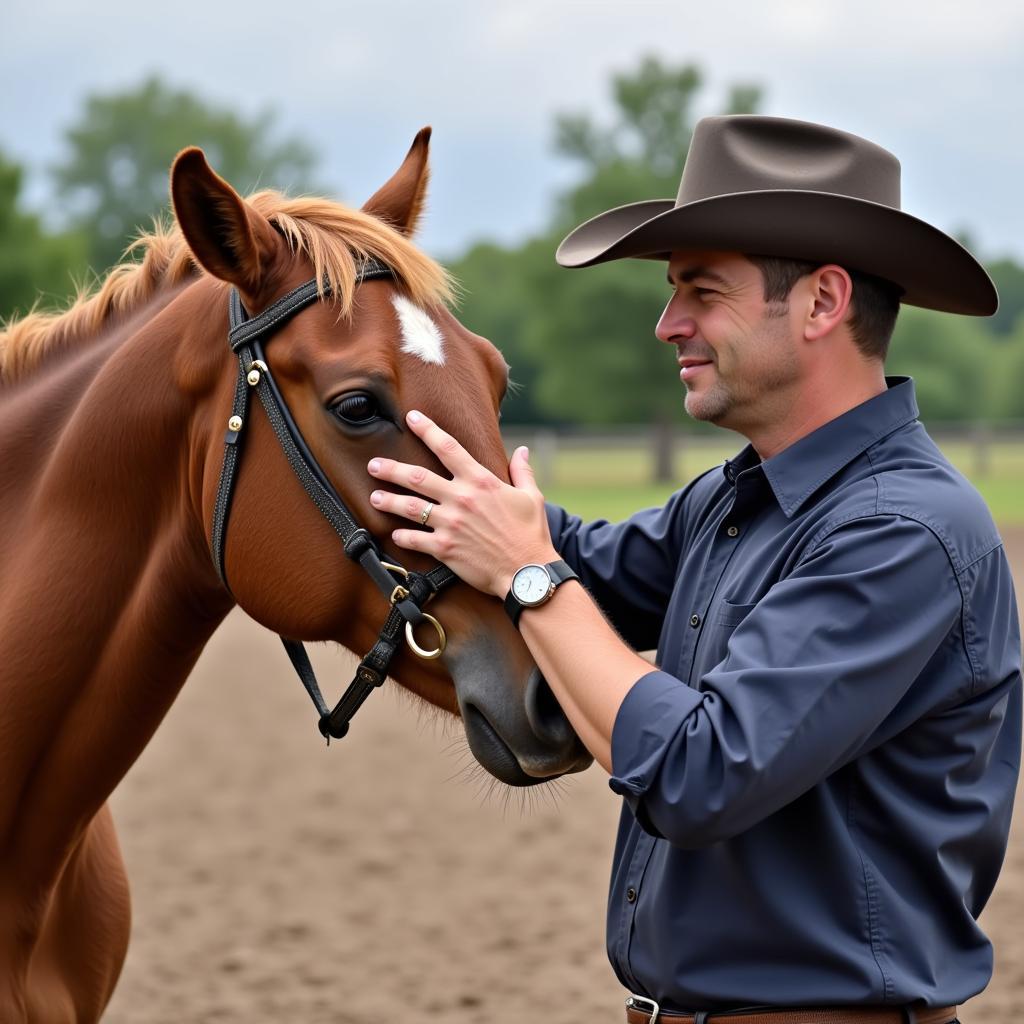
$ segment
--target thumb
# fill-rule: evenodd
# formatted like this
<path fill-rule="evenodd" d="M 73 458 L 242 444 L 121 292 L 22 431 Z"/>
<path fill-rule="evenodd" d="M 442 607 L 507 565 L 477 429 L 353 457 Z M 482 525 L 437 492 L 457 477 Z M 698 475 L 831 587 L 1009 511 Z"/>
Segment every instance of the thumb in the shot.
<path fill-rule="evenodd" d="M 533 470 L 528 461 L 529 451 L 526 446 L 521 446 L 514 452 L 509 465 L 510 478 L 514 486 L 520 489 L 532 491 L 538 491 Z"/>

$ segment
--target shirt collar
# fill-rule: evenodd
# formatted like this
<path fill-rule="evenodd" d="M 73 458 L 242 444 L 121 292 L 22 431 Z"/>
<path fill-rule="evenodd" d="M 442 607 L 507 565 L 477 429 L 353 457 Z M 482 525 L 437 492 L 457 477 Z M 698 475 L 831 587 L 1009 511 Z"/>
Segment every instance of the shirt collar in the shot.
<path fill-rule="evenodd" d="M 899 428 L 917 419 L 918 413 L 913 380 L 908 377 L 886 377 L 887 390 L 855 407 L 792 444 L 777 455 L 759 464 L 784 514 L 790 519 L 816 490 L 874 443 Z M 726 462 L 724 469 L 726 477 L 731 483 L 744 471 L 760 463 L 756 451 L 749 444 L 732 460 Z"/>

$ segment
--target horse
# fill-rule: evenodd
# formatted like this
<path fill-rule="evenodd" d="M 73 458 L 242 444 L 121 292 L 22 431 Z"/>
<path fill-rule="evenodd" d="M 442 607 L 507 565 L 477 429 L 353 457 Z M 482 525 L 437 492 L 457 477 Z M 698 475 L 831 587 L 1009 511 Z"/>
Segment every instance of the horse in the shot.
<path fill-rule="evenodd" d="M 499 603 L 456 580 L 423 612 L 429 589 L 410 597 L 411 579 L 438 581 L 438 567 L 418 556 L 389 554 L 384 540 L 398 522 L 370 506 L 367 462 L 374 454 L 440 467 L 403 424 L 407 409 L 423 409 L 504 480 L 508 469 L 497 418 L 509 371 L 498 349 L 454 318 L 450 277 L 411 242 L 426 194 L 430 129 L 423 129 L 395 174 L 358 211 L 323 198 L 292 198 L 268 189 L 243 199 L 193 147 L 178 154 L 170 174 L 175 222 L 138 239 L 127 259 L 62 313 L 31 313 L 0 332 L 0 994 L 0 1021 L 96 1022 L 113 992 L 127 950 L 130 921 L 129 887 L 107 799 L 156 730 L 210 636 L 234 605 L 291 642 L 331 640 L 357 652 L 378 649 L 380 622 L 393 623 L 389 676 L 418 697 L 462 719 L 471 751 L 483 767 L 507 784 L 528 785 L 585 768 L 590 760 Z M 333 488 L 355 521 L 359 544 L 340 537 L 296 468 L 268 405 L 248 404 L 243 428 L 236 402 L 254 378 L 270 378 L 324 487 Z M 256 359 L 240 366 L 232 349 L 237 332 L 271 322 Z M 323 713 L 320 728 L 329 737 L 347 729 Z M 229 516 L 221 506 L 230 461 Z M 259 317 L 292 301 L 289 315 Z"/>

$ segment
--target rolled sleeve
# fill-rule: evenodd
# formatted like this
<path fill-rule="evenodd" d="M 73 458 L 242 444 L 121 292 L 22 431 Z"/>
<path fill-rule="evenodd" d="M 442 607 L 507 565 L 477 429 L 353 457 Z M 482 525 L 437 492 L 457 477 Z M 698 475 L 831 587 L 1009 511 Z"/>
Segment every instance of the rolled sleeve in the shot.
<path fill-rule="evenodd" d="M 725 656 L 692 687 L 664 672 L 651 672 L 636 683 L 620 707 L 612 734 L 613 789 L 625 797 L 642 828 L 685 848 L 699 847 L 741 833 L 805 792 L 860 753 L 957 694 L 930 691 L 928 665 L 932 658 L 962 657 L 962 647 L 944 643 L 960 619 L 962 604 L 959 586 L 945 549 L 933 533 L 921 523 L 893 515 L 868 517 L 845 523 L 821 539 L 791 575 L 777 582 L 758 602 L 730 636 Z M 969 688 L 970 674 L 965 662 L 964 685 Z"/>
<path fill-rule="evenodd" d="M 703 702 L 700 693 L 669 674 L 654 670 L 640 678 L 629 691 L 619 709 L 613 728 L 611 748 L 613 773 L 608 783 L 613 791 L 624 796 L 638 796 L 646 792 L 660 768 L 666 748 L 686 720 Z"/>

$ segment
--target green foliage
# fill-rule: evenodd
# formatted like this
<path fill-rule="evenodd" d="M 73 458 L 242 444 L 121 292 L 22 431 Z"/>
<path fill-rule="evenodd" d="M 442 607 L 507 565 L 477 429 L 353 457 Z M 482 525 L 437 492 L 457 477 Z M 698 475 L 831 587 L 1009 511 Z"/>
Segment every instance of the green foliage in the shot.
<path fill-rule="evenodd" d="M 550 249 L 546 262 L 533 268 L 531 295 L 536 306 L 524 333 L 524 347 L 536 364 L 544 366 L 536 387 L 539 407 L 584 423 L 636 423 L 673 417 L 682 406 L 674 349 L 656 340 L 652 331 L 668 295 L 663 266 L 641 261 L 604 265 L 572 274 L 550 266 Z"/>
<path fill-rule="evenodd" d="M 993 414 L 995 418 L 1024 420 L 1024 314 L 1017 319 L 1013 332 L 997 335 L 991 365 Z"/>
<path fill-rule="evenodd" d="M 524 390 L 505 406 L 505 421 L 518 422 L 546 419 L 592 423 L 638 422 L 680 416 L 681 392 L 670 349 L 656 341 L 652 331 L 668 295 L 662 265 L 638 261 L 568 273 L 556 266 L 552 255 L 561 237 L 576 223 L 615 205 L 647 198 L 671 197 L 675 193 L 694 124 L 693 107 L 703 81 L 699 70 L 690 64 L 671 68 L 649 57 L 633 72 L 617 75 L 611 84 L 617 112 L 611 125 L 599 125 L 586 114 L 563 114 L 556 122 L 556 149 L 581 164 L 584 178 L 561 197 L 553 226 L 543 235 L 513 250 L 477 246 L 451 268 L 468 289 L 461 315 L 469 327 L 490 337 L 504 352 Z M 728 112 L 750 111 L 759 103 L 760 91 L 752 86 L 735 86 L 729 96 Z"/>
<path fill-rule="evenodd" d="M 635 71 L 614 75 L 611 87 L 618 114 L 609 126 L 599 126 L 586 114 L 564 114 L 556 117 L 555 150 L 583 165 L 585 179 L 561 198 L 557 231 L 563 233 L 577 224 L 611 207 L 644 199 L 670 198 L 675 195 L 695 122 L 693 106 L 703 84 L 702 74 L 693 64 L 670 68 L 654 57 L 646 57 Z M 750 85 L 732 86 L 724 113 L 752 113 L 760 103 L 761 89 Z"/>
<path fill-rule="evenodd" d="M 1008 338 L 1019 325 L 1024 309 L 1024 268 L 1008 258 L 987 264 L 986 268 L 991 276 L 999 294 L 999 310 L 988 322 L 993 333 L 1002 338 Z"/>
<path fill-rule="evenodd" d="M 540 407 L 585 423 L 648 422 L 682 418 L 682 392 L 671 348 L 655 340 L 653 329 L 669 295 L 661 263 L 628 261 L 568 273 L 558 268 L 549 254 L 543 263 L 534 258 L 527 269 L 535 306 L 523 331 L 525 348 L 542 370 L 536 398 Z M 703 85 L 702 75 L 695 65 L 669 66 L 650 56 L 633 71 L 616 75 L 611 85 L 617 113 L 609 126 L 598 126 L 587 115 L 562 116 L 556 123 L 556 149 L 583 164 L 585 179 L 562 197 L 554 229 L 547 239 L 550 255 L 567 229 L 611 207 L 644 199 L 674 197 L 695 124 L 694 107 Z M 757 87 L 739 84 L 731 89 L 725 113 L 750 112 L 757 108 L 761 94 Z"/>
<path fill-rule="evenodd" d="M 58 195 L 71 211 L 70 220 L 90 238 L 89 260 L 94 270 L 101 273 L 119 260 L 126 246 L 140 229 L 148 230 L 155 218 L 168 208 L 168 172 L 176 152 L 189 145 L 202 146 L 213 167 L 244 194 L 258 187 L 269 186 L 297 191 L 309 190 L 314 156 L 308 145 L 294 138 L 272 143 L 273 116 L 266 112 L 248 120 L 229 110 L 210 105 L 188 91 L 174 89 L 153 76 L 133 90 L 87 97 L 79 121 L 66 132 L 68 157 L 54 172 Z"/>
<path fill-rule="evenodd" d="M 994 415 L 991 371 L 993 348 L 992 336 L 981 321 L 906 306 L 901 309 L 886 365 L 887 374 L 907 374 L 914 377 L 916 393 L 922 419 L 926 422 L 974 422 Z"/>
<path fill-rule="evenodd" d="M 631 71 L 613 77 L 614 114 L 606 125 L 583 113 L 562 114 L 556 121 L 556 149 L 580 165 L 582 180 L 560 197 L 551 226 L 543 235 L 518 248 L 479 247 L 469 252 L 453 269 L 474 286 L 463 312 L 467 323 L 499 344 L 527 389 L 506 407 L 506 421 L 527 422 L 545 419 L 601 424 L 655 422 L 672 418 L 692 431 L 702 429 L 682 412 L 683 394 L 670 349 L 653 338 L 654 325 L 668 296 L 663 265 L 627 260 L 583 270 L 565 271 L 555 265 L 552 254 L 566 232 L 579 223 L 616 205 L 675 195 L 703 84 L 699 70 L 692 65 L 670 66 L 649 57 Z M 886 371 L 914 375 L 922 417 L 930 423 L 1024 417 L 1024 267 L 1004 259 L 989 266 L 1001 296 L 1000 312 L 987 322 L 905 307 L 900 315 Z M 756 86 L 736 85 L 730 91 L 724 113 L 756 112 L 762 95 Z"/>
<path fill-rule="evenodd" d="M 468 328 L 492 341 L 501 351 L 509 365 L 513 384 L 502 406 L 503 421 L 512 423 L 545 422 L 551 419 L 536 403 L 536 387 L 539 366 L 544 360 L 536 360 L 528 351 L 524 341 L 524 328 L 537 298 L 531 294 L 527 269 L 531 264 L 550 262 L 551 255 L 547 240 L 529 244 L 518 250 L 510 250 L 488 243 L 477 244 L 449 268 L 460 284 L 459 316 Z"/>
<path fill-rule="evenodd" d="M 23 169 L 0 154 L 0 319 L 5 321 L 23 315 L 36 305 L 45 308 L 59 306 L 74 289 L 72 270 L 84 266 L 85 242 L 81 237 L 73 234 L 51 235 L 46 232 L 37 216 L 21 208 L 20 199 L 23 177 Z"/>

